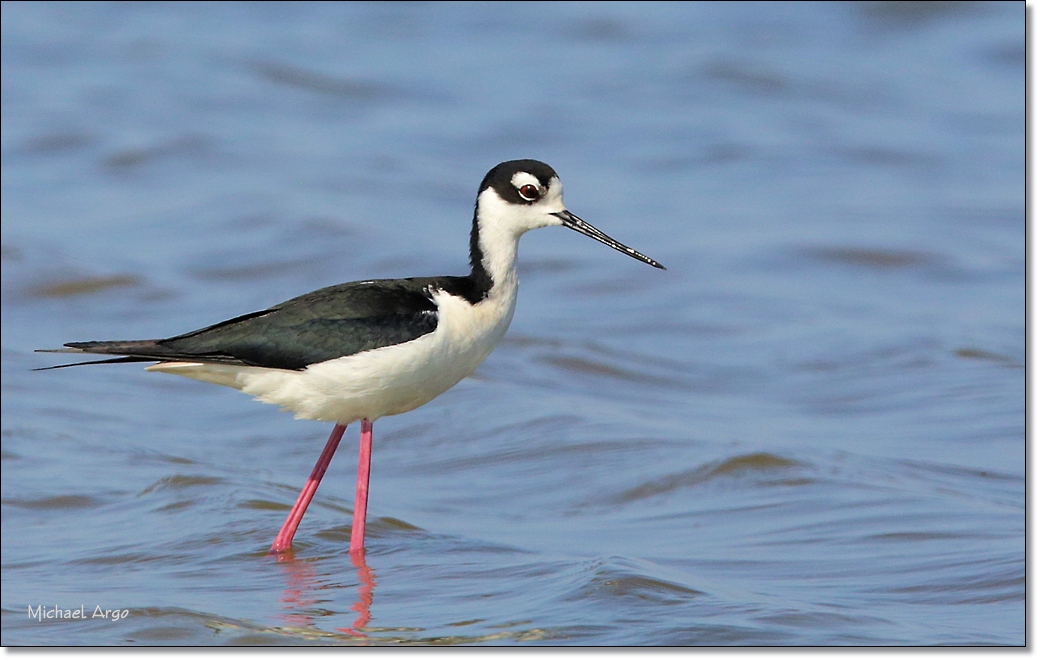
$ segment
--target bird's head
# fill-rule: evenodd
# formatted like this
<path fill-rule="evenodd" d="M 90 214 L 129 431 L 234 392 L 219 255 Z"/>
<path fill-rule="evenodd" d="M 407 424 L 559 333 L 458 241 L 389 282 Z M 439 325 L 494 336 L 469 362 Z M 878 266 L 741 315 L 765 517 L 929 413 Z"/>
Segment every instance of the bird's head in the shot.
<path fill-rule="evenodd" d="M 474 241 L 477 233 L 493 240 L 515 240 L 527 231 L 548 226 L 565 226 L 605 244 L 634 258 L 664 270 L 661 264 L 608 236 L 567 210 L 564 204 L 562 183 L 553 168 L 543 162 L 528 159 L 503 162 L 489 171 L 481 184 L 476 203 Z"/>

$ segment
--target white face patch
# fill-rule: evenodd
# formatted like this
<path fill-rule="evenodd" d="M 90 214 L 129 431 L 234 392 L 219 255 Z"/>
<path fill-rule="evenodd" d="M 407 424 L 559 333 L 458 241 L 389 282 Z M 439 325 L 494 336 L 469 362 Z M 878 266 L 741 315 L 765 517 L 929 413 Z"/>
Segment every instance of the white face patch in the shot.
<path fill-rule="evenodd" d="M 542 198 L 546 204 L 554 208 L 554 212 L 560 210 L 565 210 L 562 201 L 562 184 L 558 177 L 553 177 L 549 182 L 548 190 L 544 194 Z"/>
<path fill-rule="evenodd" d="M 547 186 L 542 185 L 536 177 L 526 172 L 516 172 L 510 182 L 515 188 L 520 198 L 532 203 L 532 206 L 551 207 L 555 210 L 564 210 L 562 203 L 562 185 L 558 177 L 552 177 Z"/>
<path fill-rule="evenodd" d="M 536 178 L 525 172 L 518 172 L 511 178 L 511 183 L 517 191 L 519 197 L 526 202 L 533 203 L 541 199 L 546 191 Z"/>
<path fill-rule="evenodd" d="M 526 172 L 518 172 L 512 176 L 511 184 L 518 190 L 525 185 L 534 185 L 543 192 L 543 187 L 536 177 Z"/>

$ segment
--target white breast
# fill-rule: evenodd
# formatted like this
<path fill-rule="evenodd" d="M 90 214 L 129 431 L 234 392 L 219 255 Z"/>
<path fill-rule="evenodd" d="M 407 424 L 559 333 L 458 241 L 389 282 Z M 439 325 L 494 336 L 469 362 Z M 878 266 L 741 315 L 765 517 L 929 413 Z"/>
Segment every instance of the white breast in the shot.
<path fill-rule="evenodd" d="M 436 291 L 433 296 L 439 319 L 435 331 L 408 342 L 314 364 L 301 371 L 214 364 L 168 362 L 152 365 L 147 370 L 171 373 L 239 389 L 263 402 L 276 404 L 300 418 L 348 424 L 363 418 L 371 420 L 412 410 L 428 402 L 473 372 L 498 344 L 509 326 L 515 309 L 517 280 L 514 274 L 497 283 L 488 297 L 473 305 L 464 299 Z"/>

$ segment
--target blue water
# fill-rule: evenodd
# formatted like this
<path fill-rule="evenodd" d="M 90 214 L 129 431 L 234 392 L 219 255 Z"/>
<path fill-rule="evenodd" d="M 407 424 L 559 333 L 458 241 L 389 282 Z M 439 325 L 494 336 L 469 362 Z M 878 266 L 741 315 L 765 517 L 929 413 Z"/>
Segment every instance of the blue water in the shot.
<path fill-rule="evenodd" d="M 2 644 L 428 644 L 695 645 L 1020 644 L 1024 643 L 1024 12 L 1022 3 L 640 4 L 2 4 Z M 543 159 L 560 172 L 571 211 L 669 267 L 660 272 L 561 228 L 532 232 L 521 241 L 522 291 L 508 338 L 474 375 L 422 409 L 376 422 L 367 561 L 356 566 L 348 553 L 357 428 L 350 428 L 286 561 L 265 553 L 332 428 L 295 420 L 236 392 L 127 365 L 31 372 L 62 360 L 32 351 L 76 340 L 154 338 L 180 333 L 344 280 L 463 273 L 477 183 L 492 165 L 514 157 Z M 36 620 L 30 608 L 84 609 L 88 618 Z M 127 615 L 94 619 L 95 606 Z"/>

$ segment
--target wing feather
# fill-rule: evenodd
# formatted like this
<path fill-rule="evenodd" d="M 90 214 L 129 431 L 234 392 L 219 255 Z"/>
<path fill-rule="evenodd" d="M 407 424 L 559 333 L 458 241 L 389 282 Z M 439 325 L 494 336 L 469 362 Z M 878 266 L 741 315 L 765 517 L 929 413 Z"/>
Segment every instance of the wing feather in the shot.
<path fill-rule="evenodd" d="M 436 306 L 431 297 L 431 289 L 456 287 L 455 278 L 415 278 L 354 282 L 328 287 L 292 299 L 265 310 L 247 314 L 197 330 L 165 339 L 136 341 L 96 341 L 67 343 L 68 352 L 121 355 L 114 359 L 61 365 L 54 368 L 84 364 L 144 361 L 176 361 L 233 364 L 295 370 L 301 370 L 312 364 L 390 345 L 411 341 L 435 330 L 437 323 Z"/>

